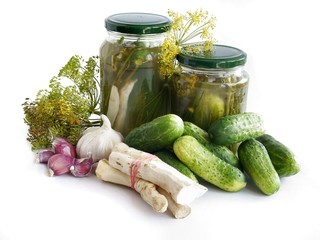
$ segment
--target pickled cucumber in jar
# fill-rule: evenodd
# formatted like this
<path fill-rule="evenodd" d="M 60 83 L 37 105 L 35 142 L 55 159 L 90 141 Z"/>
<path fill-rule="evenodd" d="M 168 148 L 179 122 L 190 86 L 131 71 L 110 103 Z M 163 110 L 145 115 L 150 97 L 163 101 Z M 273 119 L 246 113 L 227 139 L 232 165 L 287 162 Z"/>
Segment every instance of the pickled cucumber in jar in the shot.
<path fill-rule="evenodd" d="M 169 28 L 171 21 L 166 17 L 157 14 L 141 13 L 123 13 L 110 16 L 105 21 L 105 25 L 108 31 L 108 38 L 105 40 L 100 49 L 101 79 L 101 112 L 107 115 L 114 129 L 120 132 L 125 136 L 134 128 L 157 117 L 167 113 L 167 102 L 166 102 L 168 91 L 167 84 L 161 77 L 159 70 L 158 56 L 164 39 L 164 34 Z"/>
<path fill-rule="evenodd" d="M 190 121 L 202 128 L 208 130 L 211 123 L 216 119 L 222 116 L 240 113 L 245 111 L 248 88 L 249 76 L 243 68 L 246 61 L 246 54 L 239 49 L 222 45 L 216 45 L 211 54 L 203 54 L 197 55 L 184 52 L 178 55 L 178 61 L 180 65 L 180 71 L 172 76 L 171 80 L 172 108 L 172 112 L 177 114 L 187 121 Z"/>

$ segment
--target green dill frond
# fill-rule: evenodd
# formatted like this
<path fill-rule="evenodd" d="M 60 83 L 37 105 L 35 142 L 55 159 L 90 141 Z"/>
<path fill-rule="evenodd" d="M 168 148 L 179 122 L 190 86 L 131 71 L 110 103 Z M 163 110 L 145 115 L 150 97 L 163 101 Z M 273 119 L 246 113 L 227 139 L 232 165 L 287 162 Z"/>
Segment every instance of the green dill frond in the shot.
<path fill-rule="evenodd" d="M 25 116 L 24 121 L 29 127 L 27 140 L 31 143 L 33 151 L 34 150 L 50 147 L 53 139 L 57 136 L 62 136 L 67 138 L 74 144 L 78 141 L 82 132 L 86 127 L 91 126 L 90 118 L 92 114 L 96 114 L 99 112 L 100 92 L 98 77 L 99 72 L 98 57 L 91 57 L 85 62 L 82 57 L 76 55 L 72 57 L 64 67 L 60 70 L 58 75 L 54 77 L 50 80 L 48 89 L 39 90 L 34 101 L 28 99 L 22 104 Z M 61 82 L 63 78 L 68 78 L 73 84 L 64 87 Z"/>

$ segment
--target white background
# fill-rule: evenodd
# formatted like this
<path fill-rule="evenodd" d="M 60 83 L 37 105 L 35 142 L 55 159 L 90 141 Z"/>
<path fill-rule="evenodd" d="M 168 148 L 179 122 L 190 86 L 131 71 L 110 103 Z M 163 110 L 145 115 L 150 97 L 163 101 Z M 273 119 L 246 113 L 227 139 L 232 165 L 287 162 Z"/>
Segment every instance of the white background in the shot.
<path fill-rule="evenodd" d="M 0 176 L 0 240 L 39 239 L 185 239 L 247 239 L 264 239 L 320 240 L 320 198 L 319 117 L 319 46 L 320 42 L 319 33 L 320 14 L 315 0 L 270 0 L 266 1 L 250 0 L 207 0 L 185 1 L 118 0 L 62 1 L 11 0 L 0 2 L 0 20 L 1 120 L 0 125 L 2 134 Z M 181 220 L 174 219 L 169 213 L 157 214 L 131 189 L 100 182 L 93 176 L 81 179 L 68 176 L 50 178 L 46 176 L 46 167 L 33 163 L 34 155 L 26 138 L 27 128 L 23 121 L 23 113 L 21 105 L 26 97 L 34 98 L 39 89 L 47 88 L 49 81 L 73 54 L 79 54 L 86 57 L 98 54 L 99 47 L 106 35 L 104 20 L 110 14 L 131 11 L 153 12 L 166 15 L 168 9 L 183 12 L 201 7 L 218 17 L 215 34 L 219 44 L 231 45 L 242 49 L 248 53 L 247 70 L 251 75 L 247 110 L 263 114 L 268 132 L 291 148 L 295 152 L 302 167 L 298 175 L 281 180 L 281 190 L 273 196 L 263 196 L 250 182 L 245 190 L 237 193 L 227 193 L 210 186 L 206 194 L 192 203 L 192 214 Z"/>

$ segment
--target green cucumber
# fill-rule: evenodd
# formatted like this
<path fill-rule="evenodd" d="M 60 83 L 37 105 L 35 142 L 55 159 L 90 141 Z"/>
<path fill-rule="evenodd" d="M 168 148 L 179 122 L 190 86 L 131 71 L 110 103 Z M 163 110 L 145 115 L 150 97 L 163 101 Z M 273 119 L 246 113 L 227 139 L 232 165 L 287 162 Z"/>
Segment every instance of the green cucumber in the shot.
<path fill-rule="evenodd" d="M 276 193 L 280 187 L 280 179 L 271 161 L 267 151 L 263 144 L 258 141 L 254 139 L 250 139 L 241 143 L 238 149 L 238 156 L 242 166 L 244 170 L 251 178 L 256 185 L 264 194 L 269 195 Z"/>
<path fill-rule="evenodd" d="M 194 137 L 185 135 L 178 138 L 174 143 L 173 147 L 175 155 L 194 173 L 208 182 L 226 191 L 234 192 L 242 189 L 246 186 L 246 182 L 245 175 L 237 168 L 227 163 L 219 158 L 211 152 L 204 146 L 195 139 Z"/>
<path fill-rule="evenodd" d="M 168 147 L 173 144 L 176 139 L 182 135 L 184 128 L 183 120 L 177 115 L 173 114 L 169 114 L 158 117 L 151 121 L 143 124 L 131 130 L 125 138 L 124 141 L 128 146 L 144 151 L 151 153 Z"/>
<path fill-rule="evenodd" d="M 296 174 L 300 171 L 300 167 L 296 160 L 294 153 L 286 146 L 280 142 L 270 135 L 266 134 L 265 134 L 255 139 L 264 145 L 266 149 L 274 167 L 280 177 L 284 177 L 291 176 Z"/>
<path fill-rule="evenodd" d="M 183 135 L 187 135 L 195 137 L 201 144 L 203 144 L 207 142 L 209 142 L 209 136 L 207 132 L 200 127 L 193 123 L 188 121 L 184 121 L 184 130 Z"/>
<path fill-rule="evenodd" d="M 190 122 L 186 121 L 184 121 L 184 131 L 183 135 L 188 135 L 193 137 L 197 139 L 197 141 L 203 145 L 216 155 L 216 156 L 230 164 L 237 167 L 239 166 L 239 162 L 237 157 L 236 156 L 228 147 L 215 144 L 211 142 L 210 141 L 208 133 L 204 130 L 196 125 Z"/>
<path fill-rule="evenodd" d="M 248 139 L 255 138 L 265 133 L 265 130 L 263 126 L 263 119 L 259 114 L 250 112 L 245 112 L 247 113 L 242 113 L 234 115 L 230 115 L 222 117 L 214 121 L 210 126 L 209 131 L 208 129 L 209 136 L 212 142 L 219 145 L 223 145 L 227 146 L 233 144 L 239 143 Z"/>
<path fill-rule="evenodd" d="M 183 174 L 196 182 L 198 182 L 198 180 L 193 172 L 183 163 L 175 156 L 175 154 L 166 150 L 162 150 L 153 154 L 155 155 L 164 162 L 176 169 Z"/>

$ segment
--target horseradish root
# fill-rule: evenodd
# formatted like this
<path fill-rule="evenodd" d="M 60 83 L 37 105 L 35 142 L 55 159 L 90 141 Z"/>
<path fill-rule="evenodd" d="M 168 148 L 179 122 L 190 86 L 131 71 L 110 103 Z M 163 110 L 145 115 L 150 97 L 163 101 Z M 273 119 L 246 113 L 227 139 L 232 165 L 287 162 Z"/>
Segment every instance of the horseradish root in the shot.
<path fill-rule="evenodd" d="M 157 212 L 163 213 L 167 210 L 168 204 L 167 198 L 158 192 L 155 185 L 142 179 L 136 179 L 133 188 L 140 194 L 144 201 L 145 201 Z M 114 168 L 109 165 L 107 159 L 99 160 L 96 170 L 96 175 L 99 179 L 104 181 L 122 185 L 132 187 L 131 180 L 129 176 Z"/>
<path fill-rule="evenodd" d="M 123 143 L 118 143 L 113 149 L 109 157 L 109 165 L 115 168 L 130 176 L 132 181 L 134 182 L 136 178 L 141 178 L 154 184 L 162 188 L 170 194 L 174 200 L 176 202 L 182 205 L 187 205 L 197 198 L 203 195 L 207 190 L 207 188 L 195 182 L 161 160 L 154 155 L 132 148 Z"/>
<path fill-rule="evenodd" d="M 157 187 L 158 192 L 166 197 L 168 201 L 168 208 L 171 212 L 175 218 L 179 219 L 187 217 L 191 212 L 191 207 L 187 205 L 182 205 L 175 202 L 170 195 L 170 194 L 163 189 L 159 187 Z"/>

